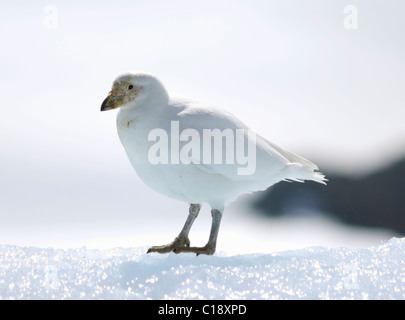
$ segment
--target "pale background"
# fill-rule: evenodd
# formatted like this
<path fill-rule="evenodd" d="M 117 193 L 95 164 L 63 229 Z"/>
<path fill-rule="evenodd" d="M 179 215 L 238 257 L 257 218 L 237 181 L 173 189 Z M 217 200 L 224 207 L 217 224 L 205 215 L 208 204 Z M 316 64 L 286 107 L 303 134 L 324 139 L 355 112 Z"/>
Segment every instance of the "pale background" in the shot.
<path fill-rule="evenodd" d="M 0 243 L 23 245 L 66 247 L 88 246 L 93 247 L 138 246 L 164 243 L 172 240 L 181 228 L 187 214 L 187 205 L 157 194 L 145 186 L 133 171 L 116 134 L 115 111 L 100 113 L 100 106 L 116 76 L 124 71 L 139 70 L 155 74 L 164 83 L 170 94 L 183 96 L 224 107 L 271 141 L 316 162 L 321 169 L 358 175 L 390 163 L 405 153 L 405 107 L 405 2 L 399 1 L 162 1 L 0 1 L 0 71 L 1 105 L 0 128 Z M 389 237 L 389 233 L 346 228 L 324 218 L 305 217 L 267 220 L 251 212 L 245 201 L 239 201 L 225 211 L 217 249 L 233 253 L 280 250 L 310 245 L 364 245 Z M 204 244 L 209 234 L 210 215 L 206 206 L 190 235 L 193 245 Z M 355 5 L 358 10 L 358 28 L 350 31 L 343 26 L 345 5 Z"/>

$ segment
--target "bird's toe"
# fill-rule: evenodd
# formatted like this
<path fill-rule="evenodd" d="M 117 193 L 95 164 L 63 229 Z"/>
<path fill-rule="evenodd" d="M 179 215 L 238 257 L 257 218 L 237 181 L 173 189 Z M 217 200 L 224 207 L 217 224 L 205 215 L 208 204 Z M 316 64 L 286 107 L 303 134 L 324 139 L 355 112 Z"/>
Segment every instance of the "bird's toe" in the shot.
<path fill-rule="evenodd" d="M 208 244 L 202 247 L 184 247 L 176 248 L 176 251 L 173 251 L 177 254 L 182 253 L 195 253 L 197 256 L 201 254 L 209 255 L 213 255 L 215 252 L 215 246 L 211 244 Z"/>
<path fill-rule="evenodd" d="M 190 240 L 186 237 L 176 237 L 175 240 L 170 243 L 166 245 L 158 246 L 153 246 L 147 250 L 147 254 L 153 252 L 161 253 L 161 254 L 173 252 L 178 253 L 181 248 L 190 246 Z"/>

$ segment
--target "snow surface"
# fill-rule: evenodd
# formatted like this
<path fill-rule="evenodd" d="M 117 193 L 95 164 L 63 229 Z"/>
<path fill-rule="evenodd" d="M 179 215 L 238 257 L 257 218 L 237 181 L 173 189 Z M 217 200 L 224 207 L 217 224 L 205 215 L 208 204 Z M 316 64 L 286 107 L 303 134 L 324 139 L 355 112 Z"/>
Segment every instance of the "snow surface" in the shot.
<path fill-rule="evenodd" d="M 227 256 L 220 254 L 212 256 L 197 256 L 190 254 L 170 255 L 145 254 L 146 248 L 86 249 L 57 249 L 0 245 L 0 298 L 5 299 L 405 299 L 405 239 L 392 238 L 378 246 L 357 249 L 313 247 L 270 254 L 250 254 Z"/>

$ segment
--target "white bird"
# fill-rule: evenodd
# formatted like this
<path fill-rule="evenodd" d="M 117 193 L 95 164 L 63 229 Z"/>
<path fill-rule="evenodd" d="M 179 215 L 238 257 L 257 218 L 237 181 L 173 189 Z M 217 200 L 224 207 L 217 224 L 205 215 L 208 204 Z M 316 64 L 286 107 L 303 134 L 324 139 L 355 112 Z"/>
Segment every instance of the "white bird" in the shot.
<path fill-rule="evenodd" d="M 101 111 L 120 108 L 116 123 L 119 137 L 133 167 L 143 182 L 153 189 L 167 196 L 186 202 L 190 204 L 188 217 L 183 228 L 174 241 L 166 245 L 151 247 L 148 252 L 168 253 L 173 251 L 177 253 L 188 252 L 212 255 L 215 251 L 220 222 L 225 205 L 232 201 L 242 194 L 266 189 L 279 181 L 298 181 L 311 180 L 325 184 L 326 179 L 323 174 L 317 171 L 317 166 L 308 160 L 284 150 L 255 133 L 231 114 L 224 111 L 199 105 L 191 102 L 171 99 L 160 81 L 152 75 L 141 73 L 127 73 L 116 77 L 108 96 L 102 104 Z M 203 202 L 211 206 L 212 224 L 209 239 L 204 247 L 190 247 L 189 232 Z"/>

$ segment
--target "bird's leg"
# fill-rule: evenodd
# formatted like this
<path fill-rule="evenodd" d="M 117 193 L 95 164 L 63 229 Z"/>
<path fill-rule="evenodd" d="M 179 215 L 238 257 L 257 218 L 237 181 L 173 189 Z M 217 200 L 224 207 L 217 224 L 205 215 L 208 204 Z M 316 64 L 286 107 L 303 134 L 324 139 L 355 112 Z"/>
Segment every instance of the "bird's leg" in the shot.
<path fill-rule="evenodd" d="M 183 247 L 177 248 L 173 251 L 176 253 L 187 252 L 196 253 L 197 255 L 202 254 L 212 255 L 215 253 L 216 247 L 217 238 L 219 230 L 222 214 L 223 213 L 218 210 L 214 209 L 211 210 L 212 218 L 212 222 L 210 234 L 208 242 L 204 247 L 191 247 L 187 246 L 187 247 L 183 246 Z"/>
<path fill-rule="evenodd" d="M 153 246 L 148 249 L 147 253 L 153 252 L 164 253 L 168 253 L 174 251 L 179 248 L 188 247 L 190 244 L 188 237 L 191 227 L 198 215 L 200 210 L 201 206 L 200 204 L 190 204 L 189 213 L 188 217 L 181 231 L 174 241 L 166 245 L 158 246 Z"/>

